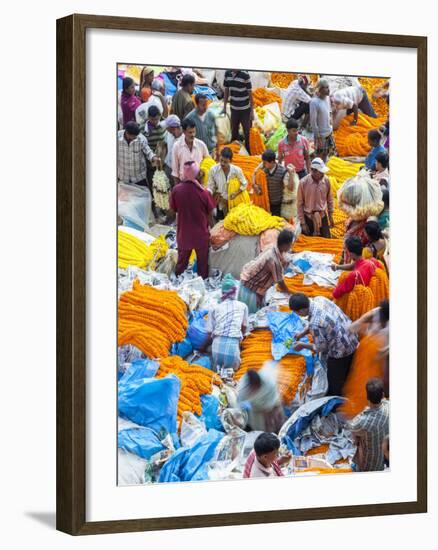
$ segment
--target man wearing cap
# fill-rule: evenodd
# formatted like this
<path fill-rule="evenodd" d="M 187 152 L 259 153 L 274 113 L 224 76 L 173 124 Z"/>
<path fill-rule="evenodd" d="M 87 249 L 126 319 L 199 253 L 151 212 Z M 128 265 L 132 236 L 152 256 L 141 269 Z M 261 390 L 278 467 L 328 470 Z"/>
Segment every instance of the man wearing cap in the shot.
<path fill-rule="evenodd" d="M 309 105 L 312 98 L 308 92 L 307 88 L 309 83 L 309 78 L 305 75 L 300 75 L 299 78 L 293 81 L 286 90 L 282 104 L 282 111 L 286 119 L 292 118 L 299 121 L 303 114 L 309 115 Z M 301 125 L 304 127 L 304 123 Z"/>
<path fill-rule="evenodd" d="M 330 91 L 327 79 L 320 79 L 317 84 L 316 91 L 316 96 L 311 99 L 309 108 L 310 114 L 310 122 L 314 136 L 315 155 L 322 158 L 323 161 L 326 162 L 328 155 L 335 152 L 335 144 L 333 136 L 333 128 L 331 122 L 331 106 L 329 98 Z"/>
<path fill-rule="evenodd" d="M 221 287 L 222 295 L 220 303 L 213 307 L 209 312 L 207 320 L 207 329 L 210 335 L 209 339 L 204 347 L 207 347 L 212 341 L 212 354 L 213 364 L 216 370 L 233 368 L 235 371 L 240 365 L 240 342 L 246 331 L 248 324 L 248 306 L 242 302 L 236 300 L 238 286 L 238 282 L 229 274 L 224 276 Z"/>
<path fill-rule="evenodd" d="M 311 164 L 311 173 L 302 179 L 298 188 L 297 199 L 297 211 L 302 231 L 306 235 L 320 236 L 327 238 L 331 238 L 330 227 L 334 227 L 333 214 L 334 208 L 333 197 L 329 180 L 325 174 L 329 170 L 321 158 L 315 158 Z"/>

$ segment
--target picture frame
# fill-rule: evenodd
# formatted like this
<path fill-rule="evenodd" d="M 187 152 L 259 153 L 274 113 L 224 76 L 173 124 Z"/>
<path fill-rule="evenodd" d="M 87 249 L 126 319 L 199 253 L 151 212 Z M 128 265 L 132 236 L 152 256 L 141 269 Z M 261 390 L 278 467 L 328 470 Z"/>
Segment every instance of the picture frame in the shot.
<path fill-rule="evenodd" d="M 57 529 L 72 535 L 78 535 L 233 525 L 299 521 L 427 512 L 427 122 L 427 37 L 241 25 L 161 20 L 76 14 L 57 20 L 57 513 Z M 91 29 L 164 33 L 177 33 L 183 41 L 185 35 L 240 37 L 282 41 L 316 42 L 330 44 L 353 44 L 359 46 L 383 46 L 397 48 L 411 48 L 417 52 L 417 163 L 418 167 L 417 190 L 417 396 L 417 499 L 405 502 L 274 510 L 105 521 L 86 521 L 87 484 L 86 461 L 87 386 L 86 381 L 86 271 L 86 122 L 86 32 Z"/>

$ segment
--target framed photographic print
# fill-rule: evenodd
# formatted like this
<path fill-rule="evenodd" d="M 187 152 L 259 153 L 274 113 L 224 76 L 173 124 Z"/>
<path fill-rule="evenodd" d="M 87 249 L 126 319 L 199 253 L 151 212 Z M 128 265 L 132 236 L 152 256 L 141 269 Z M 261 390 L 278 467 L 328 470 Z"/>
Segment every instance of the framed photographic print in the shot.
<path fill-rule="evenodd" d="M 424 37 L 83 15 L 73 15 L 57 21 L 57 529 L 75 535 L 425 512 L 427 508 L 427 276 L 427 41 Z"/>

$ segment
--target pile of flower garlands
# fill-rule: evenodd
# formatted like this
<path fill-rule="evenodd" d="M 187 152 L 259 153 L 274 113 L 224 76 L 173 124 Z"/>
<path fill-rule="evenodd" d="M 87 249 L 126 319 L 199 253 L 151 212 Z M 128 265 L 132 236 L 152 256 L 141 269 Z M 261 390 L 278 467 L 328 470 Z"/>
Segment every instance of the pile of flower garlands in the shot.
<path fill-rule="evenodd" d="M 355 156 L 366 156 L 369 152 L 371 148 L 368 142 L 368 132 L 373 129 L 377 129 L 385 122 L 385 118 L 373 118 L 359 112 L 357 124 L 352 127 L 353 114 L 347 116 L 342 119 L 337 130 L 335 130 L 334 135 L 338 155 L 342 157 Z"/>
<path fill-rule="evenodd" d="M 378 307 L 382 301 L 389 298 L 389 281 L 384 265 L 380 263 L 381 267 L 376 269 L 375 273 L 371 278 L 368 286 L 359 283 L 355 285 L 354 289 L 334 301 L 351 320 L 355 321 L 372 309 Z M 339 283 L 349 276 L 350 272 L 343 272 L 339 279 Z"/>
<path fill-rule="evenodd" d="M 137 266 L 141 268 L 145 268 L 154 269 L 158 260 L 165 256 L 168 250 L 168 246 L 163 236 L 161 236 L 148 245 L 141 240 L 119 229 L 118 234 L 118 267 L 124 269 L 130 265 Z"/>
<path fill-rule="evenodd" d="M 118 346 L 133 344 L 149 358 L 158 358 L 167 357 L 172 343 L 182 341 L 185 336 L 188 323 L 186 315 L 187 308 L 185 302 L 173 291 L 157 289 L 148 285 L 141 285 L 137 279 L 133 284 L 132 290 L 126 292 L 121 295 L 118 305 Z"/>

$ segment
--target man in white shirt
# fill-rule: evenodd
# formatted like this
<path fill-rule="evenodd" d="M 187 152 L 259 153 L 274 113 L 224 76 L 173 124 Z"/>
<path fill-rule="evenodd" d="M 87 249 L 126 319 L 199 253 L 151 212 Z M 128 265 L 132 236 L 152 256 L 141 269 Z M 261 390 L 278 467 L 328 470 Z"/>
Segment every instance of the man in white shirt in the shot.
<path fill-rule="evenodd" d="M 217 208 L 217 219 L 223 219 L 228 211 L 228 199 L 234 200 L 241 192 L 245 191 L 247 184 L 243 171 L 237 166 L 232 164 L 233 154 L 231 148 L 225 147 L 221 151 L 219 163 L 210 169 L 208 175 L 208 182 L 207 187 L 212 194 L 215 200 Z M 240 188 L 229 196 L 228 193 L 228 186 L 231 178 L 237 178 L 240 182 Z"/>
<path fill-rule="evenodd" d="M 344 115 L 353 113 L 353 119 L 350 125 L 356 125 L 358 120 L 358 114 L 359 110 L 363 113 L 375 119 L 377 116 L 369 100 L 366 90 L 361 86 L 351 86 L 337 90 L 331 97 L 334 121 L 334 126 L 337 127 Z"/>
<path fill-rule="evenodd" d="M 296 120 L 302 119 L 301 118 L 304 113 L 306 116 L 302 125 L 304 127 L 309 114 L 309 105 L 312 98 L 308 92 L 307 88 L 309 83 L 309 78 L 305 75 L 300 75 L 298 79 L 294 80 L 289 86 L 285 92 L 282 104 L 282 111 L 285 118 L 288 119 L 292 118 Z"/>

